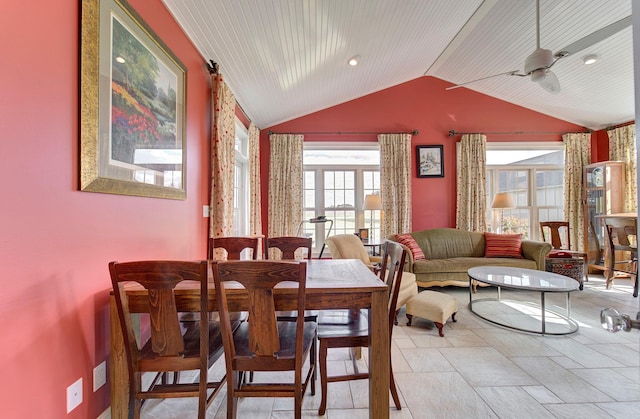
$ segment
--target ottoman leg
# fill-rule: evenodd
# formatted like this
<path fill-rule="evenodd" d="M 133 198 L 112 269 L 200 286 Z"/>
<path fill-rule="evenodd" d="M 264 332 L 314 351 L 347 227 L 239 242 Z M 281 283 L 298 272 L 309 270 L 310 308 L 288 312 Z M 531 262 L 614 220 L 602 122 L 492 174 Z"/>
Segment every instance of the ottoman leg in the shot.
<path fill-rule="evenodd" d="M 407 325 L 407 326 L 411 326 L 413 315 L 407 313 L 406 316 L 408 320 Z"/>
<path fill-rule="evenodd" d="M 443 323 L 435 322 L 433 323 L 437 326 L 439 334 L 440 337 L 444 337 L 443 330 L 442 332 L 443 327 Z"/>
<path fill-rule="evenodd" d="M 454 312 L 451 316 L 452 322 L 457 322 L 457 319 L 456 321 L 455 317 L 457 313 L 458 312 Z"/>

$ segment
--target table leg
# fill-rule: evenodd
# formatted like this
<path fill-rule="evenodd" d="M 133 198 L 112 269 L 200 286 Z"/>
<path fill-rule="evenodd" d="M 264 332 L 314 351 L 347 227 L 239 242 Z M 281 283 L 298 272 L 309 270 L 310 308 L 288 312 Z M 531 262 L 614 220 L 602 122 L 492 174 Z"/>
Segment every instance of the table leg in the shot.
<path fill-rule="evenodd" d="M 567 317 L 569 318 L 571 317 L 570 300 L 570 292 L 567 292 L 566 304 L 567 308 Z"/>
<path fill-rule="evenodd" d="M 545 303 L 545 292 L 541 292 L 541 309 L 542 331 L 542 335 L 544 335 L 546 331 L 546 325 L 545 314 L 546 310 Z"/>
<path fill-rule="evenodd" d="M 370 343 L 369 348 L 369 360 L 370 364 L 369 369 L 369 417 L 373 419 L 389 419 L 390 359 L 390 348 L 388 318 L 388 311 L 387 307 L 388 301 L 387 290 L 372 292 L 369 320 Z"/>
<path fill-rule="evenodd" d="M 128 418 L 128 413 L 129 382 L 127 361 L 124 346 L 124 340 L 121 330 L 114 296 L 110 297 L 110 379 L 111 401 L 111 418 Z"/>

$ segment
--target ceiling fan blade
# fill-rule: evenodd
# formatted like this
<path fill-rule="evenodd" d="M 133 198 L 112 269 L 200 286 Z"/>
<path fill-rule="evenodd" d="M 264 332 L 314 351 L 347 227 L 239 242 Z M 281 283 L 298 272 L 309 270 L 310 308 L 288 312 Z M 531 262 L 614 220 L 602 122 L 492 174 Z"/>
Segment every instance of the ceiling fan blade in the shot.
<path fill-rule="evenodd" d="M 552 94 L 556 94 L 560 93 L 560 84 L 558 79 L 556 75 L 550 70 L 546 70 L 546 76 L 536 80 L 545 90 Z"/>
<path fill-rule="evenodd" d="M 504 75 L 519 75 L 517 70 L 513 70 L 515 71 L 512 71 L 496 74 L 473 80 L 458 84 L 445 88 L 445 90 L 452 90 L 469 84 L 488 79 Z"/>
<path fill-rule="evenodd" d="M 597 43 L 606 39 L 624 29 L 632 24 L 631 16 L 628 16 L 588 35 L 561 49 L 554 55 L 557 57 L 565 57 L 574 54 L 587 48 Z"/>

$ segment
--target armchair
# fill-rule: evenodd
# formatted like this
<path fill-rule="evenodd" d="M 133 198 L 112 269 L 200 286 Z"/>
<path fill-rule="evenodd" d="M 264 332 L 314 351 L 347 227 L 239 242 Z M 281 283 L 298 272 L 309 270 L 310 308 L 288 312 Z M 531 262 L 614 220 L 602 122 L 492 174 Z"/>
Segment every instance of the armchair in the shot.
<path fill-rule="evenodd" d="M 333 259 L 359 259 L 374 272 L 379 266 L 382 261 L 382 257 L 369 255 L 360 238 L 353 234 L 341 234 L 328 237 L 325 242 Z M 416 283 L 416 277 L 414 273 L 410 272 L 404 272 L 402 278 L 398 297 L 396 313 L 400 310 L 405 303 L 412 297 L 418 294 L 418 289 Z"/>

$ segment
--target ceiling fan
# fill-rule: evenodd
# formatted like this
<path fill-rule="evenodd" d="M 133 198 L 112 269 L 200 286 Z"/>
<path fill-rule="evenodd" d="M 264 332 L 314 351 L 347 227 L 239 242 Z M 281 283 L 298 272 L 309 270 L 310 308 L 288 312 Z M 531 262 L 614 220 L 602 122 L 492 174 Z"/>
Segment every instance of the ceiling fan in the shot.
<path fill-rule="evenodd" d="M 491 78 L 505 75 L 523 77 L 531 76 L 531 80 L 540 84 L 544 89 L 553 94 L 560 93 L 560 84 L 556 75 L 549 69 L 559 60 L 574 54 L 595 44 L 615 34 L 625 28 L 631 25 L 631 16 L 626 17 L 586 36 L 563 48 L 554 54 L 551 50 L 540 48 L 540 0 L 536 0 L 536 50 L 525 59 L 524 67 L 524 71 L 514 70 L 485 77 L 448 87 L 444 90 L 451 90 L 479 81 Z"/>

